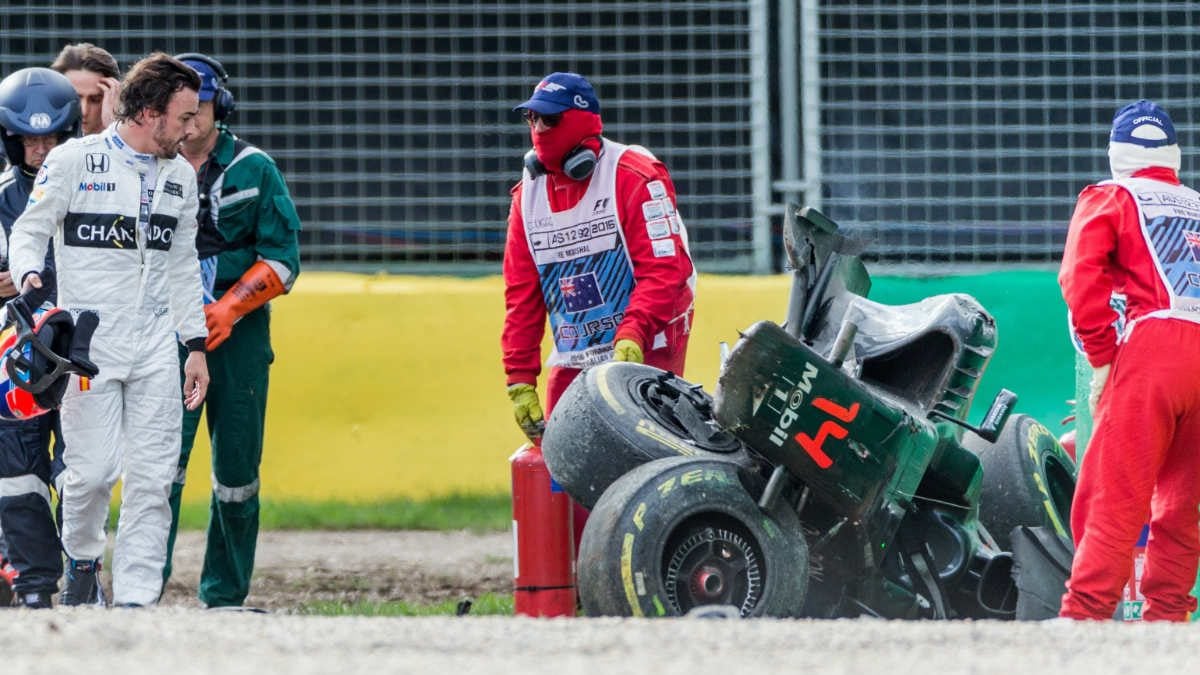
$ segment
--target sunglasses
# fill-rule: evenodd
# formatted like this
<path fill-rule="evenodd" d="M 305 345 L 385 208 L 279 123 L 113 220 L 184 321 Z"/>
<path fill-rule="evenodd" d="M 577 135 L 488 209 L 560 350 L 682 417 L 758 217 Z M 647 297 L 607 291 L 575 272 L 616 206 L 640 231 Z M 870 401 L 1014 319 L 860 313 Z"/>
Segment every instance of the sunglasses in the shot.
<path fill-rule="evenodd" d="M 522 112 L 523 117 L 530 126 L 535 126 L 539 120 L 548 128 L 553 128 L 562 120 L 562 113 L 544 115 L 530 109 L 524 109 Z"/>

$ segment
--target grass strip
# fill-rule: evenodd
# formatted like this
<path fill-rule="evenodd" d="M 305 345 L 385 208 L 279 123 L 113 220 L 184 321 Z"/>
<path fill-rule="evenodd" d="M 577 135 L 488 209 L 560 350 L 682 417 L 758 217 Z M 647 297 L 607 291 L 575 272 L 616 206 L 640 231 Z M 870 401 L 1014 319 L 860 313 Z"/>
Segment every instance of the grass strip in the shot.
<path fill-rule="evenodd" d="M 265 530 L 351 530 L 374 529 L 443 531 L 450 530 L 467 530 L 475 532 L 491 532 L 507 530 L 511 527 L 511 498 L 508 493 L 487 495 L 459 494 L 420 500 L 401 498 L 367 502 L 289 500 L 283 501 L 261 500 L 260 527 Z M 184 503 L 181 508 L 180 529 L 202 530 L 207 527 L 210 506 L 200 503 Z"/>
<path fill-rule="evenodd" d="M 421 605 L 402 602 L 382 602 L 360 601 L 350 602 L 328 601 L 318 601 L 304 604 L 297 610 L 297 614 L 319 616 L 404 616 L 408 617 L 423 616 L 453 616 L 458 613 L 460 601 L 451 600 L 427 605 Z M 511 595 L 498 595 L 489 593 L 472 600 L 468 614 L 474 616 L 511 616 L 513 612 L 513 599 Z"/>

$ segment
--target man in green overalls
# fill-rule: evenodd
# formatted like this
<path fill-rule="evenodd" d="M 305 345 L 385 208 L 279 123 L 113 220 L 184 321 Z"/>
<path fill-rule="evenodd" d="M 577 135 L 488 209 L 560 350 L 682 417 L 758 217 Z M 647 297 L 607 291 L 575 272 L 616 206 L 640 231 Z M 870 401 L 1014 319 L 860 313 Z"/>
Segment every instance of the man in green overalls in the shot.
<path fill-rule="evenodd" d="M 272 358 L 267 301 L 289 290 L 299 271 L 297 233 L 301 225 L 284 179 L 270 156 L 235 136 L 224 123 L 236 105 L 232 94 L 224 85 L 228 76 L 220 63 L 205 55 L 191 53 L 176 57 L 199 72 L 202 81 L 197 133 L 186 142 L 181 151 L 197 171 L 200 204 L 197 246 L 205 289 L 208 361 L 212 380 L 205 408 L 184 412 L 182 455 L 170 498 L 173 514 L 165 575 L 169 578 L 185 472 L 202 411 L 206 410 L 212 450 L 213 489 L 206 550 L 197 597 L 209 607 L 241 606 L 249 592 L 259 523 L 259 468 L 261 460 L 269 368 Z"/>

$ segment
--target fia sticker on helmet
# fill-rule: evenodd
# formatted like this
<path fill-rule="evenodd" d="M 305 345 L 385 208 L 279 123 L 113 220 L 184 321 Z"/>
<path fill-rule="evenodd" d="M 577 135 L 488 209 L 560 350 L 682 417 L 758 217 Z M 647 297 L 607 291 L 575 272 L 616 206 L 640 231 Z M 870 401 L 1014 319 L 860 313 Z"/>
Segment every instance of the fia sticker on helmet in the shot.
<path fill-rule="evenodd" d="M 47 129 L 51 126 L 52 121 L 48 113 L 41 112 L 32 114 L 29 121 L 31 128 L 38 130 Z"/>

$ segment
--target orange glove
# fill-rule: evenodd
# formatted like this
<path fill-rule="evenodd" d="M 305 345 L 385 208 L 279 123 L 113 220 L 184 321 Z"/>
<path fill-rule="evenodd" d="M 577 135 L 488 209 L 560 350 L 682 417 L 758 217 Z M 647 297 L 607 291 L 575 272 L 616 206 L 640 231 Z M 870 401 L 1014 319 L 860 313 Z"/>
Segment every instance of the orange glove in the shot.
<path fill-rule="evenodd" d="M 208 351 L 214 350 L 230 336 L 234 324 L 242 317 L 265 304 L 270 300 L 284 293 L 285 289 L 278 275 L 268 263 L 260 260 L 250 267 L 234 285 L 218 301 L 204 305 L 208 335 L 205 346 Z"/>

